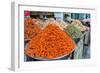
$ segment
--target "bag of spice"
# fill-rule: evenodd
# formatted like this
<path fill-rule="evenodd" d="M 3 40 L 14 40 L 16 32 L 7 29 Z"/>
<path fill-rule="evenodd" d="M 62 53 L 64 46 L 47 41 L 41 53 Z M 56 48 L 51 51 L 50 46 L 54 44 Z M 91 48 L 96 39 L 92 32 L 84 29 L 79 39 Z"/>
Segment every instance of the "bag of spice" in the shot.
<path fill-rule="evenodd" d="M 76 19 L 70 24 L 76 25 L 75 26 L 81 31 L 85 31 L 86 29 L 86 27 L 82 24 L 80 20 Z"/>
<path fill-rule="evenodd" d="M 73 39 L 80 38 L 82 35 L 81 31 L 74 25 L 72 24 L 69 25 L 63 30 L 70 35 Z"/>

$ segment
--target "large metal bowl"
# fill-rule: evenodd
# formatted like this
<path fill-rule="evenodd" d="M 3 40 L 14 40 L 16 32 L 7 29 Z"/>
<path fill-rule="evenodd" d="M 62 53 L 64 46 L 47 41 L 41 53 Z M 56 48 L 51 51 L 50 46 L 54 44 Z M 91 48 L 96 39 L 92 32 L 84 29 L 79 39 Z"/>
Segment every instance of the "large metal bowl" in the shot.
<path fill-rule="evenodd" d="M 56 60 L 66 58 L 67 60 L 67 56 L 71 54 L 75 49 L 75 48 L 69 53 L 58 57 L 52 58 L 48 59 L 50 58 L 37 57 L 32 57 L 25 54 L 26 58 L 29 57 L 34 59 L 43 61 L 48 60 Z M 27 47 L 27 43 L 25 43 L 24 47 L 26 48 Z"/>

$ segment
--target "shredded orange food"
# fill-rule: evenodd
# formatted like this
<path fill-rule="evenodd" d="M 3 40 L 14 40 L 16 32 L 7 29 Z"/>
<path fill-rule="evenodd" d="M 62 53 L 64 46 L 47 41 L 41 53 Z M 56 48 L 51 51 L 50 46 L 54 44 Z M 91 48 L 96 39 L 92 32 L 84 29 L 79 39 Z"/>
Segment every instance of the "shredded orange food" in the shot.
<path fill-rule="evenodd" d="M 76 46 L 75 42 L 71 39 L 69 35 L 68 35 L 62 30 L 57 26 L 54 24 L 48 24 L 45 28 L 38 33 L 37 36 L 36 36 L 33 38 L 32 39 L 28 44 L 26 49 L 25 50 L 25 54 L 29 56 L 34 58 L 34 57 L 38 58 L 42 58 L 49 59 L 56 58 L 61 56 L 70 54 L 75 47 Z"/>
<path fill-rule="evenodd" d="M 24 38 L 27 39 L 31 40 L 31 39 L 39 33 L 41 29 L 35 22 L 36 21 L 34 21 L 30 18 L 25 18 L 24 23 Z"/>

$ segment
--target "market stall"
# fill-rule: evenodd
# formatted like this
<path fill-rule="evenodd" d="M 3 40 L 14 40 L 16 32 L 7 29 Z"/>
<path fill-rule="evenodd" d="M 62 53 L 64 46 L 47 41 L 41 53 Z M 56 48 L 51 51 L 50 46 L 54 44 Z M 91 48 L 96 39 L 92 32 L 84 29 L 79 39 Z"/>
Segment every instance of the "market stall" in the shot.
<path fill-rule="evenodd" d="M 85 49 L 84 46 L 84 45 L 86 38 L 87 32 L 90 33 L 89 29 L 87 29 L 87 27 L 82 24 L 81 20 L 77 19 L 74 19 L 71 24 L 65 21 L 67 20 L 64 20 L 65 14 L 67 14 L 67 13 L 47 12 L 34 12 L 30 11 L 30 13 L 28 17 L 25 17 L 24 26 L 25 24 L 24 29 L 24 37 L 25 35 L 24 40 L 25 54 L 24 61 L 34 61 L 51 60 L 56 60 L 73 59 L 82 59 L 84 54 L 83 50 Z M 69 13 L 68 13 L 70 15 L 73 15 Z"/>

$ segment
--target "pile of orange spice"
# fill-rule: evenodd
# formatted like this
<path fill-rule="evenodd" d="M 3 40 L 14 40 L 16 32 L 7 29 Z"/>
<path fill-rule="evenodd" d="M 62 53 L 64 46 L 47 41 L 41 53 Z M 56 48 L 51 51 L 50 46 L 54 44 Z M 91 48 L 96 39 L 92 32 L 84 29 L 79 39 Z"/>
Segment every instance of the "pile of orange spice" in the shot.
<path fill-rule="evenodd" d="M 33 38 L 32 39 L 28 44 L 26 49 L 25 50 L 25 54 L 29 56 L 29 57 L 33 57 L 34 59 L 34 57 L 39 58 L 49 59 L 56 58 L 61 56 L 70 54 L 71 52 L 75 47 L 76 46 L 74 42 L 70 37 L 69 35 L 68 35 L 62 30 L 57 26 L 54 24 L 48 24 L 45 28 L 38 33 L 37 36 L 36 36 Z"/>
<path fill-rule="evenodd" d="M 30 40 L 39 33 L 41 29 L 35 22 L 36 21 L 34 21 L 30 18 L 25 18 L 24 23 L 24 38 Z"/>

